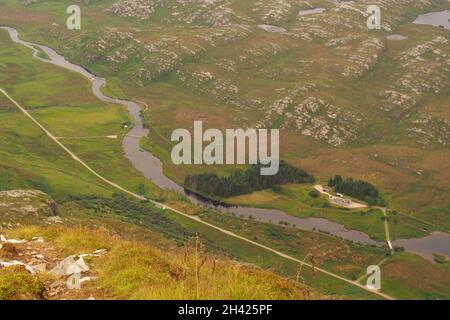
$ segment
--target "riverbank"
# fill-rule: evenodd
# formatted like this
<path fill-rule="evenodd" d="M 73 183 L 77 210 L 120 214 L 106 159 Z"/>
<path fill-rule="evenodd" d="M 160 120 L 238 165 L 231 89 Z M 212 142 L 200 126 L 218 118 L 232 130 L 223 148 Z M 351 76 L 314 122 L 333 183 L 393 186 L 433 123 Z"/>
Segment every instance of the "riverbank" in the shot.
<path fill-rule="evenodd" d="M 184 193 L 184 189 L 163 175 L 161 162 L 149 152 L 142 150 L 139 145 L 139 140 L 148 134 L 148 129 L 144 128 L 139 105 L 133 101 L 115 99 L 104 95 L 101 90 L 105 83 L 105 79 L 96 76 L 90 73 L 84 68 L 70 63 L 52 49 L 44 46 L 25 42 L 33 47 L 36 46 L 48 55 L 51 63 L 81 74 L 87 78 L 92 82 L 92 88 L 94 95 L 104 102 L 109 103 L 121 104 L 127 107 L 134 120 L 134 128 L 128 132 L 123 141 L 124 150 L 127 157 L 133 164 L 137 170 L 141 172 L 149 179 L 162 188 L 166 188 L 170 185 L 177 193 Z M 300 229 L 316 231 L 320 230 L 342 238 L 365 244 L 373 245 L 378 243 L 371 239 L 368 235 L 358 231 L 348 230 L 341 225 L 322 218 L 311 218 L 303 219 L 289 215 L 279 210 L 243 207 L 223 208 L 219 206 L 215 206 L 211 207 L 210 204 L 201 202 L 200 199 L 190 199 L 196 204 L 205 205 L 225 213 L 234 213 L 243 218 L 249 219 L 253 217 L 258 217 L 259 221 L 280 224 L 288 224 Z M 16 30 L 11 28 L 6 28 L 9 32 L 13 40 L 16 40 L 23 44 L 19 38 Z"/>

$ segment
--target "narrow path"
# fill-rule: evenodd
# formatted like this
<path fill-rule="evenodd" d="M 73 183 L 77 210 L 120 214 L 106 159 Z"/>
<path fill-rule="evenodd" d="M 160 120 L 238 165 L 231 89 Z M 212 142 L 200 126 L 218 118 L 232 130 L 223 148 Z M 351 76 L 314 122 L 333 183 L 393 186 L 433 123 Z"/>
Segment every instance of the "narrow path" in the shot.
<path fill-rule="evenodd" d="M 148 104 L 146 102 L 133 98 L 133 101 L 135 101 L 145 106 L 145 108 L 141 111 L 143 112 L 147 111 L 149 108 Z"/>
<path fill-rule="evenodd" d="M 207 226 L 227 235 L 238 239 L 264 249 L 286 259 L 290 260 L 313 269 L 311 264 L 305 262 L 276 250 L 269 247 L 236 234 L 228 230 L 219 227 L 207 222 L 196 216 L 193 216 L 166 205 L 144 197 L 126 189 L 115 183 L 105 178 L 94 170 L 69 149 L 65 146 L 49 131 L 39 122 L 24 108 L 18 103 L 4 90 L 0 87 L 0 92 L 6 96 L 14 105 L 40 128 L 44 133 L 67 153 L 76 161 L 101 180 L 119 190 L 131 196 L 140 200 L 146 200 L 159 207 L 173 212 L 186 218 Z M 353 281 L 331 272 L 320 268 L 313 267 L 319 272 L 340 280 L 386 299 L 393 300 L 394 298 L 381 292 L 372 290 L 361 284 L 356 281 Z"/>
<path fill-rule="evenodd" d="M 99 139 L 109 139 L 113 140 L 118 138 L 118 136 L 116 135 L 112 135 L 108 136 L 79 136 L 67 137 L 61 136 L 55 137 L 56 139 L 61 140 L 80 140 Z"/>
<path fill-rule="evenodd" d="M 384 218 L 384 225 L 386 241 L 392 254 L 393 252 L 394 254 L 394 250 L 390 236 L 389 224 L 387 212 L 387 207 L 382 207 L 376 206 L 372 208 L 375 208 L 381 210 L 383 214 Z M 330 197 L 332 197 L 332 195 L 324 190 L 323 186 L 321 185 L 315 185 L 314 187 L 317 191 Z M 367 206 L 353 202 L 352 205 L 354 206 L 345 206 L 348 208 L 367 208 Z"/>
<path fill-rule="evenodd" d="M 381 269 L 381 266 L 385 264 L 391 257 L 392 256 L 390 256 L 383 258 L 378 264 L 377 262 L 377 267 L 378 265 Z M 366 279 L 368 276 L 369 275 L 365 274 L 363 275 L 355 281 L 359 282 L 357 283 L 362 283 L 362 281 Z"/>
<path fill-rule="evenodd" d="M 13 99 L 4 89 L 0 88 L 0 92 L 2 93 L 30 119 L 52 140 L 59 146 L 67 153 L 76 161 L 97 177 L 106 183 L 114 187 L 119 190 L 124 192 L 132 196 L 141 200 L 145 200 L 147 199 L 122 187 L 115 183 L 105 178 L 92 169 L 69 149 L 65 146 L 50 132 L 40 123 L 24 108 Z"/>
<path fill-rule="evenodd" d="M 389 222 L 387 212 L 387 208 L 385 207 L 375 207 L 382 211 L 384 216 L 384 224 L 386 239 L 388 245 L 391 251 L 391 253 L 394 253 L 394 249 L 392 243 L 390 235 L 389 224 Z"/>

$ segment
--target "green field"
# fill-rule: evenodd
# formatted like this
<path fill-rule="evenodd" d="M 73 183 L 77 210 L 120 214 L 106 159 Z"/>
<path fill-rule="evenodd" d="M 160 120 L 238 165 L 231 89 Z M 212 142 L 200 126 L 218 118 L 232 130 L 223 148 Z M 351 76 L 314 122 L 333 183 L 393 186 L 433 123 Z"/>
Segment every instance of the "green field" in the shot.
<path fill-rule="evenodd" d="M 377 209 L 351 210 L 343 208 L 332 207 L 326 197 L 322 195 L 318 198 L 312 198 L 308 193 L 315 189 L 310 185 L 306 186 L 302 185 L 290 185 L 286 186 L 282 186 L 279 192 L 271 190 L 262 191 L 247 195 L 232 198 L 228 201 L 233 205 L 252 206 L 279 209 L 289 214 L 303 218 L 313 217 L 324 218 L 337 222 L 344 225 L 349 229 L 362 231 L 375 240 L 384 241 L 385 237 L 382 219 L 383 215 L 381 211 Z"/>
<path fill-rule="evenodd" d="M 450 263 L 441 264 L 433 263 L 424 260 L 417 256 L 409 254 L 403 253 L 396 255 L 382 267 L 382 286 L 386 292 L 402 299 L 427 299 L 431 300 L 448 299 L 450 291 L 449 290 L 450 286 L 448 274 L 450 271 Z"/>
<path fill-rule="evenodd" d="M 29 58 L 30 52 L 11 43 L 5 32 L 1 32 L 2 49 L 7 50 L 8 54 L 0 54 L 3 68 L 1 86 L 23 105 L 29 109 L 34 117 L 93 168 L 108 178 L 134 191 L 138 191 L 139 183 L 144 183 L 149 196 L 160 193 L 153 185 L 136 172 L 123 156 L 121 148 L 121 139 L 107 139 L 98 137 L 114 134 L 123 136 L 121 125 L 129 120 L 123 107 L 105 105 L 96 101 L 88 92 L 87 81 L 71 73 Z M 57 200 L 62 202 L 75 198 L 108 197 L 114 190 L 103 183 L 67 155 L 8 100 L 2 95 L 1 106 L 2 138 L 2 189 L 40 189 L 48 193 Z M 193 234 L 197 232 L 202 234 L 218 248 L 227 252 L 234 257 L 269 268 L 287 276 L 295 275 L 298 265 L 259 248 L 179 217 L 172 214 L 170 218 Z M 309 286 L 318 287 L 321 293 L 360 298 L 372 297 L 362 290 L 326 276 L 314 277 L 305 273 Z M 85 94 L 72 95 L 72 99 L 64 100 L 70 96 L 70 85 L 66 96 L 65 90 L 56 90 L 55 85 L 52 81 L 41 83 L 41 79 L 55 79 L 59 83 L 70 80 L 73 88 L 85 88 Z M 24 69 L 40 76 L 36 78 L 37 85 L 33 87 L 33 82 L 21 75 Z M 150 224 L 145 228 L 153 228 Z"/>
<path fill-rule="evenodd" d="M 390 5 L 383 15 L 390 27 L 409 37 L 404 41 L 386 41 L 387 31 L 368 33 L 357 28 L 358 16 L 345 10 L 335 16 L 330 13 L 324 14 L 329 20 L 323 21 L 312 15 L 310 21 L 295 19 L 295 10 L 306 9 L 294 1 L 284 0 L 293 8 L 276 19 L 264 18 L 264 8 L 249 1 L 232 1 L 230 8 L 235 14 L 228 24 L 211 26 L 206 12 L 215 12 L 215 8 L 205 11 L 194 2 L 181 9 L 181 16 L 171 14 L 173 9 L 157 8 L 151 18 L 139 20 L 105 12 L 116 1 L 106 0 L 81 5 L 83 16 L 83 30 L 71 32 L 65 29 L 65 9 L 70 1 L 42 1 L 25 7 L 17 0 L 1 0 L 0 23 L 17 27 L 25 38 L 51 45 L 70 59 L 109 79 L 108 93 L 144 102 L 149 106 L 145 115 L 152 128 L 151 135 L 142 145 L 150 149 L 164 162 L 166 175 L 181 183 L 187 175 L 208 171 L 227 175 L 234 167 L 173 166 L 170 160 L 170 134 L 176 128 L 191 128 L 194 120 L 202 119 L 206 126 L 220 129 L 254 125 L 267 116 L 272 119 L 268 126 L 278 127 L 283 124 L 281 147 L 282 158 L 325 180 L 337 174 L 368 181 L 384 192 L 393 209 L 432 223 L 429 230 L 450 230 L 448 190 L 448 146 L 438 143 L 446 140 L 432 126 L 419 129 L 436 138 L 427 142 L 409 133 L 413 122 L 428 114 L 436 121 L 448 120 L 448 86 L 443 85 L 433 91 L 420 89 L 416 104 L 400 114 L 395 111 L 384 112 L 379 106 L 386 103 L 379 95 L 386 90 L 408 90 L 388 85 L 400 82 L 402 76 L 411 76 L 414 70 L 402 65 L 401 56 L 437 37 L 446 37 L 445 30 L 409 23 L 421 12 L 448 9 L 448 2 L 435 0 L 430 6 L 413 1 L 406 5 Z M 289 127 L 286 113 L 273 118 L 270 112 L 273 104 L 288 96 L 294 101 L 284 112 L 293 112 L 298 103 L 309 97 L 325 100 L 342 117 L 342 121 L 328 123 L 333 130 L 353 131 L 346 123 L 353 113 L 365 119 L 355 133 L 355 137 L 337 148 L 320 139 L 312 139 Z M 329 24 L 334 19 L 346 19 L 351 24 L 331 33 L 345 43 L 342 47 L 328 44 L 331 35 L 310 34 L 311 39 L 303 40 L 301 30 Z M 419 82 L 432 86 L 433 77 L 445 85 L 449 75 L 440 72 L 433 57 L 426 53 L 423 61 L 434 73 Z M 281 25 L 298 36 L 284 36 L 259 30 L 256 25 L 263 22 Z M 382 44 L 375 60 L 365 54 L 374 48 L 360 46 L 369 38 Z M 348 59 L 355 51 L 370 62 L 367 70 Z M 201 17 L 189 24 L 182 18 L 197 9 Z M 314 0 L 310 4 L 331 10 L 333 5 L 326 1 Z M 199 73 L 211 73 L 215 81 L 202 81 Z M 353 68 L 362 74 L 356 77 L 342 76 Z M 308 88 L 305 93 L 295 93 L 295 88 Z M 315 116 L 324 117 L 326 110 L 320 110 Z M 25 94 L 28 88 L 25 84 L 18 92 Z M 378 238 L 380 232 L 372 229 L 371 234 Z M 263 6 L 271 7 L 273 1 L 266 1 Z M 139 73 L 139 69 L 145 70 L 148 77 Z M 445 128 L 445 123 L 436 122 L 438 126 Z M 235 86 L 239 94 L 232 93 Z"/>
<path fill-rule="evenodd" d="M 31 57 L 30 50 L 12 44 L 6 32 L 0 31 L 1 50 L 0 57 L 2 71 L 0 75 L 0 85 L 17 101 L 31 111 L 33 116 L 59 138 L 61 142 L 74 151 L 84 160 L 105 176 L 137 192 L 139 184 L 143 183 L 148 194 L 156 193 L 157 189 L 151 182 L 147 181 L 134 169 L 123 155 L 121 140 L 126 132 L 123 128 L 124 123 L 131 124 L 127 112 L 122 106 L 105 105 L 89 93 L 90 85 L 86 79 L 70 72 L 64 72 L 58 67 L 39 62 Z M 2 94 L 2 137 L 2 159 L 2 181 L 5 188 L 35 187 L 47 192 L 60 201 L 70 196 L 84 196 L 93 195 L 102 196 L 110 194 L 112 187 L 105 185 L 75 162 L 47 137 L 8 100 Z M 34 169 L 40 167 L 44 172 L 39 178 L 40 171 Z M 118 139 L 107 139 L 111 135 L 116 135 Z"/>
<path fill-rule="evenodd" d="M 419 13 L 450 8 L 447 1 L 434 0 L 431 5 L 411 0 L 406 4 L 389 4 L 385 22 L 396 32 L 409 36 L 405 41 L 386 41 L 387 30 L 369 33 L 359 27 L 360 16 L 351 10 L 333 11 L 330 1 L 310 0 L 313 6 L 327 8 L 325 15 L 298 19 L 296 11 L 306 7 L 297 1 L 283 0 L 293 8 L 278 18 L 265 15 L 264 6 L 277 5 L 273 0 L 263 1 L 263 8 L 252 1 L 230 1 L 231 14 L 223 24 L 210 22 L 218 8 L 201 8 L 196 2 L 174 9 L 172 0 L 167 8 L 158 8 L 150 18 L 141 20 L 103 11 L 117 1 L 105 0 L 80 3 L 83 15 L 82 31 L 68 31 L 65 27 L 65 9 L 71 1 L 42 0 L 26 6 L 20 0 L 0 0 L 0 25 L 15 26 L 24 39 L 49 45 L 69 59 L 108 79 L 106 94 L 148 104 L 143 116 L 151 129 L 149 137 L 141 141 L 142 147 L 151 151 L 163 162 L 166 175 L 181 184 L 186 176 L 206 172 L 227 175 L 240 166 L 174 166 L 170 160 L 170 135 L 175 128 L 192 128 L 194 120 L 202 120 L 207 128 L 221 129 L 262 125 L 281 129 L 281 158 L 312 173 L 320 183 L 337 174 L 370 182 L 380 190 L 388 205 L 389 228 L 393 239 L 424 236 L 435 230 L 450 232 L 449 163 L 450 102 L 449 74 L 445 70 L 449 49 L 448 42 L 432 42 L 436 39 L 449 39 L 445 29 L 413 25 L 412 21 Z M 131 119 L 123 106 L 103 104 L 91 94 L 89 82 L 81 76 L 38 61 L 31 56 L 31 50 L 12 43 L 5 31 L 0 31 L 0 86 L 84 161 L 103 176 L 127 189 L 161 201 L 298 258 L 314 251 L 320 266 L 352 279 L 361 277 L 368 265 L 378 263 L 385 255 L 384 250 L 361 246 L 323 235 L 206 212 L 192 205 L 183 197 L 161 190 L 135 170 L 123 154 L 121 143 Z M 5 97 L 0 95 L 0 190 L 40 189 L 70 208 L 73 199 L 107 198 L 116 191 L 83 168 L 46 136 Z M 346 210 L 329 205 L 327 199 L 309 197 L 312 185 L 287 185 L 275 190 L 266 190 L 228 199 L 231 204 L 279 209 L 297 217 L 321 217 L 342 224 L 349 229 L 359 230 L 380 241 L 385 240 L 382 212 L 376 209 Z M 449 298 L 448 264 L 433 264 L 415 255 L 396 253 L 383 266 L 383 291 L 398 298 Z M 202 234 L 214 248 L 240 260 L 253 263 L 291 277 L 295 275 L 298 265 L 259 248 L 168 212 L 170 220 L 188 232 Z M 321 293 L 347 298 L 375 298 L 362 291 L 327 276 L 317 277 L 307 274 L 307 282 Z M 414 104 L 392 102 L 386 91 L 395 91 L 413 97 Z M 262 22 L 286 27 L 288 34 L 269 33 L 257 28 Z M 411 52 L 431 43 L 433 48 L 420 55 L 421 63 L 416 65 Z M 149 230 L 155 226 L 135 217 L 130 223 Z M 422 267 L 428 272 L 423 282 L 416 281 Z M 92 219 L 109 219 L 94 212 L 88 212 Z M 192 21 L 188 19 L 194 10 L 202 13 Z M 316 119 L 297 126 L 302 117 Z M 113 219 L 130 219 L 117 211 Z M 331 26 L 336 21 L 344 22 L 339 29 Z"/>

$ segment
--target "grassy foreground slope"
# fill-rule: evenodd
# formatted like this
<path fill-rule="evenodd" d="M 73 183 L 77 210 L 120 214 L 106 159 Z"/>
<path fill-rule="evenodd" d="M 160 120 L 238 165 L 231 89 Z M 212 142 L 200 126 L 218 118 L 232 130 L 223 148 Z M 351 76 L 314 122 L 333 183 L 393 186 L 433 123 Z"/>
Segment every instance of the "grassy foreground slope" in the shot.
<path fill-rule="evenodd" d="M 163 252 L 153 245 L 144 242 L 125 240 L 105 230 L 94 230 L 87 228 L 76 228 L 56 227 L 50 228 L 30 227 L 21 229 L 7 231 L 7 236 L 23 238 L 30 240 L 33 235 L 39 235 L 45 238 L 48 244 L 55 247 L 61 260 L 67 255 L 94 251 L 100 248 L 108 249 L 108 254 L 101 258 L 93 261 L 92 272 L 97 279 L 82 289 L 97 299 L 163 299 L 167 300 L 184 299 L 303 299 L 302 289 L 294 283 L 251 265 L 247 265 L 200 252 L 196 261 L 195 254 L 195 246 Z M 0 297 L 4 298 L 7 290 L 19 291 L 21 287 L 8 288 L 7 285 L 15 285 L 14 281 L 8 283 L 8 276 L 12 274 L 7 270 L 0 270 L 1 283 L 0 290 Z M 72 292 L 68 292 L 66 298 L 76 298 L 81 296 L 81 292 L 76 292 L 76 296 L 71 296 Z M 49 285 L 49 280 L 44 277 L 40 280 L 45 284 Z M 21 298 L 10 293 L 6 298 Z M 311 298 L 320 298 L 317 294 L 311 293 Z M 14 271 L 15 278 L 20 273 Z M 195 264 L 201 265 L 199 271 Z"/>
<path fill-rule="evenodd" d="M 0 251 L 0 260 L 17 260 L 32 264 L 30 250 L 44 255 L 48 270 L 32 276 L 22 267 L 0 268 L 0 300 L 8 299 L 85 299 L 91 297 L 98 299 L 262 299 L 281 299 L 326 298 L 311 289 L 305 294 L 305 286 L 254 266 L 237 262 L 210 252 L 206 250 L 201 238 L 194 237 L 182 247 L 178 247 L 154 232 L 140 229 L 131 225 L 110 219 L 106 223 L 96 219 L 96 227 L 80 212 L 63 224 L 44 226 L 46 199 L 40 195 L 34 198 L 31 193 L 16 191 L 15 200 L 31 197 L 35 200 L 27 204 L 39 210 L 28 214 L 29 223 L 22 226 L 11 225 L 6 229 L 0 227 L 0 232 L 8 239 L 23 239 L 28 242 L 24 244 L 3 245 Z M 57 291 L 52 289 L 58 279 L 48 271 L 67 256 L 93 252 L 99 249 L 106 249 L 107 253 L 100 257 L 86 258 L 91 269 L 88 274 L 95 279 L 83 285 L 80 290 L 61 289 Z M 42 237 L 46 242 L 38 243 L 32 241 L 32 237 Z M 0 215 L 4 218 L 4 205 Z M 6 195 L 1 193 L 2 202 Z"/>
<path fill-rule="evenodd" d="M 32 251 L 43 251 L 47 260 L 53 264 L 72 254 L 88 253 L 101 248 L 108 249 L 108 254 L 99 258 L 88 259 L 95 281 L 84 284 L 80 292 L 63 291 L 54 296 L 48 296 L 50 286 L 55 280 L 48 273 L 39 274 L 37 282 L 21 269 L 1 269 L 0 274 L 1 281 L 0 291 L 4 298 L 18 298 L 85 299 L 92 296 L 98 299 L 110 298 L 137 299 L 174 298 L 195 299 L 200 291 L 199 298 L 304 299 L 308 294 L 310 299 L 362 297 L 356 288 L 336 283 L 333 279 L 316 275 L 307 268 L 302 269 L 300 279 L 296 280 L 300 267 L 276 256 L 230 238 L 225 238 L 177 216 L 160 215 L 155 207 L 152 215 L 137 216 L 132 212 L 108 210 L 106 206 L 86 205 L 94 200 L 70 202 L 59 207 L 60 224 L 47 218 L 50 213 L 46 210 L 50 199 L 46 194 L 23 191 L 0 192 L 0 231 L 9 238 L 30 239 L 40 236 L 46 239 L 45 245 L 37 246 L 31 241 L 23 246 L 33 245 Z M 398 255 L 383 266 L 383 290 L 399 298 L 424 298 L 431 299 L 448 297 L 448 285 L 445 280 L 448 264 L 438 265 L 426 262 L 418 257 Z M 195 274 L 195 246 L 198 231 L 201 235 L 201 261 L 207 260 L 200 269 L 199 290 Z M 251 265 L 238 263 L 235 259 L 255 262 L 290 278 L 281 278 Z M 0 258 L 8 260 L 12 253 L 27 252 L 20 245 L 13 249 L 5 246 L 0 252 Z M 421 281 L 411 281 L 423 267 L 428 271 Z M 286 237 L 292 242 L 292 235 L 284 234 L 281 227 L 277 242 Z M 144 224 L 146 216 L 156 220 L 151 224 Z M 257 224 L 249 229 L 260 237 L 261 233 L 255 229 Z M 315 287 L 326 288 L 326 295 L 317 291 Z M 110 200 L 105 199 L 100 201 L 114 207 Z M 441 281 L 435 282 L 434 275 L 440 276 Z M 15 256 L 18 260 L 27 258 L 23 256 Z M 17 214 L 11 215 L 12 209 L 16 210 Z M 317 263 L 323 259 L 318 254 Z M 137 224 L 134 216 L 142 222 Z M 174 291 L 167 291 L 168 286 Z"/>

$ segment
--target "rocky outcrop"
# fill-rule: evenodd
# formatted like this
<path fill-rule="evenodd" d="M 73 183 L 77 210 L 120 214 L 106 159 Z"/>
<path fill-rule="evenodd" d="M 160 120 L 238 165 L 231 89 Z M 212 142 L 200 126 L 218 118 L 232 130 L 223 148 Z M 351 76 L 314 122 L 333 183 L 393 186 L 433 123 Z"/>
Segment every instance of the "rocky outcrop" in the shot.
<path fill-rule="evenodd" d="M 425 148 L 429 148 L 434 145 L 447 147 L 450 146 L 450 121 L 443 119 L 422 115 L 420 116 L 415 118 L 407 121 L 407 126 L 405 129 L 405 135 L 416 143 L 420 145 Z"/>
<path fill-rule="evenodd" d="M 29 241 L 21 239 L 7 239 L 4 235 L 0 235 L 0 271 L 15 268 L 20 269 L 14 269 L 16 273 L 22 268 L 37 280 L 44 279 L 43 284 L 45 286 L 44 295 L 40 298 L 59 298 L 66 295 L 73 290 L 82 290 L 84 285 L 88 282 L 96 280 L 91 273 L 91 269 L 85 258 L 92 258 L 99 257 L 107 253 L 107 249 L 99 249 L 92 253 L 75 255 L 71 255 L 61 260 L 59 251 L 53 243 L 45 241 L 41 236 L 34 237 Z M 46 277 L 39 277 L 45 273 Z"/>
<path fill-rule="evenodd" d="M 120 0 L 105 10 L 105 12 L 114 14 L 123 17 L 131 17 L 136 18 L 142 20 L 150 18 L 158 7 L 159 7 L 165 2 L 162 0 Z"/>
<path fill-rule="evenodd" d="M 272 119 L 279 118 L 283 119 L 281 128 L 293 131 L 299 132 L 303 135 L 326 143 L 337 147 L 345 145 L 357 139 L 359 131 L 363 128 L 364 124 L 362 117 L 350 112 L 344 110 L 321 99 L 314 97 L 309 97 L 300 101 L 295 101 L 292 95 L 284 98 L 273 104 L 269 112 L 267 120 Z"/>
<path fill-rule="evenodd" d="M 37 190 L 11 190 L 9 191 L 0 191 L 0 216 L 3 222 L 10 221 L 18 221 L 25 218 L 32 219 L 37 219 L 58 215 L 58 208 L 56 203 L 46 194 Z"/>
<path fill-rule="evenodd" d="M 450 41 L 443 37 L 438 36 L 429 41 L 418 44 L 402 52 L 397 58 L 399 69 L 389 80 L 389 89 L 380 92 L 379 95 L 382 99 L 379 108 L 394 117 L 399 118 L 408 114 L 425 95 L 432 93 L 438 93 L 447 86 L 450 80 L 450 63 L 448 47 Z"/>
<path fill-rule="evenodd" d="M 171 84 L 184 88 L 216 105 L 257 111 L 260 116 L 244 126 L 271 126 L 281 123 L 282 128 L 296 132 L 334 146 L 343 146 L 360 140 L 362 129 L 366 127 L 358 108 L 351 95 L 341 97 L 333 92 L 346 84 L 354 86 L 384 66 L 383 62 L 390 44 L 385 38 L 385 33 L 393 31 L 416 11 L 424 10 L 432 4 L 432 0 L 324 1 L 289 0 L 259 0 L 245 7 L 235 0 L 118 0 L 103 10 L 107 14 L 126 18 L 130 27 L 110 27 L 100 30 L 82 31 L 84 42 L 62 41 L 66 52 L 83 52 L 82 56 L 73 57 L 87 66 L 106 65 L 106 69 L 123 80 L 141 87 L 162 79 L 170 79 Z M 398 120 L 410 115 L 427 94 L 441 93 L 449 78 L 448 39 L 436 35 L 425 41 L 423 37 L 411 46 L 405 46 L 399 55 L 391 57 L 393 66 L 387 73 L 387 78 L 372 89 L 370 81 L 361 85 L 369 98 L 367 102 L 377 115 Z M 367 5 L 378 4 L 382 10 L 383 32 L 367 30 Z M 64 24 L 45 30 L 54 37 L 65 37 Z M 284 110 L 278 110 L 297 88 L 304 88 Z M 309 14 L 298 14 L 320 6 L 324 8 Z M 310 106 L 311 98 L 319 105 L 318 111 Z M 269 32 L 265 30 L 279 30 L 283 32 Z M 366 103 L 362 97 L 357 103 Z M 268 25 L 262 30 L 260 25 Z"/>

